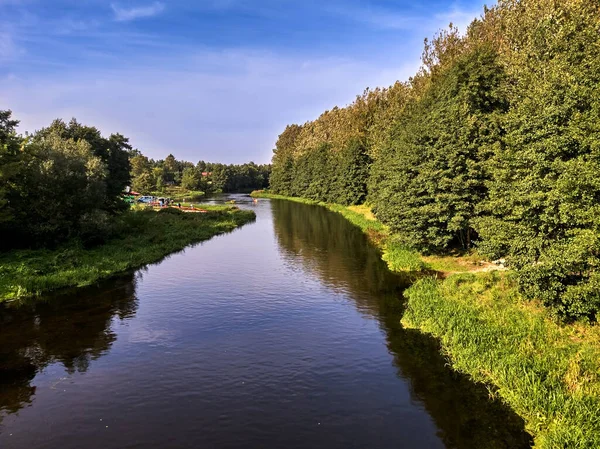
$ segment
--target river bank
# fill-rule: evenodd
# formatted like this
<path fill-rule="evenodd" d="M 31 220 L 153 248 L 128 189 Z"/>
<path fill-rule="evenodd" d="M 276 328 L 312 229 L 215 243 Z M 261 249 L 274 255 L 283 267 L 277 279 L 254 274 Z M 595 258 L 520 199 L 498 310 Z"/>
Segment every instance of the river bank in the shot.
<path fill-rule="evenodd" d="M 254 191 L 253 196 L 258 197 L 290 200 L 307 204 L 318 204 L 341 214 L 365 232 L 380 249 L 391 270 L 408 273 L 415 281 L 405 293 L 406 311 L 402 319 L 402 324 L 438 338 L 453 369 L 468 375 L 475 381 L 489 385 L 491 395 L 505 402 L 525 420 L 527 429 L 534 437 L 536 447 L 545 448 L 565 447 L 574 448 L 600 447 L 600 332 L 597 326 L 578 323 L 568 325 L 557 323 L 541 305 L 522 299 L 510 277 L 510 272 L 483 271 L 486 267 L 475 259 L 447 258 L 425 258 L 398 243 L 383 224 L 379 223 L 365 206 L 347 207 Z"/>
<path fill-rule="evenodd" d="M 206 240 L 216 235 L 228 232 L 255 219 L 254 212 L 227 206 L 203 206 L 207 213 L 185 213 L 172 209 L 165 209 L 158 212 L 147 210 L 129 211 L 118 218 L 115 226 L 119 228 L 117 236 L 95 246 L 87 248 L 79 241 L 73 241 L 54 249 L 16 250 L 4 253 L 0 257 L 0 302 L 24 297 L 35 296 L 65 287 L 80 287 L 92 284 L 102 279 L 114 276 L 159 260 L 172 253 L 183 249 L 188 245 Z"/>

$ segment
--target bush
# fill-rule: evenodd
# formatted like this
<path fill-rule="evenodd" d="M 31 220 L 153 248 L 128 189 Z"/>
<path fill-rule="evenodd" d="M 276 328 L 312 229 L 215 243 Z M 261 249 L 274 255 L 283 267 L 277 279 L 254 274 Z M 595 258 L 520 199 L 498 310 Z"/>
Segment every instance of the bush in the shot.
<path fill-rule="evenodd" d="M 163 208 L 158 211 L 159 214 L 163 214 L 180 215 L 185 215 L 186 213 L 181 210 L 177 208 L 169 207 L 165 208 Z"/>
<path fill-rule="evenodd" d="M 79 237 L 85 246 L 94 246 L 105 242 L 110 238 L 114 236 L 116 229 L 114 217 L 109 214 L 105 211 L 99 210 L 95 210 L 83 214 L 79 221 Z"/>

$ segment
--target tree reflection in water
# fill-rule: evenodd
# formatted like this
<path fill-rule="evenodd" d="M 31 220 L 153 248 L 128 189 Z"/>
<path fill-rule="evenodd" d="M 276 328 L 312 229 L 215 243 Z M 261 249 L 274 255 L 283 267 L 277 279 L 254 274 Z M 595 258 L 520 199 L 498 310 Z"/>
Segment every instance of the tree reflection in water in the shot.
<path fill-rule="evenodd" d="M 107 353 L 116 339 L 116 334 L 112 331 L 111 322 L 115 316 L 122 320 L 134 315 L 137 309 L 137 301 L 135 293 L 136 277 L 132 274 L 125 277 L 109 281 L 102 286 L 80 289 L 64 294 L 29 300 L 18 303 L 0 304 L 0 392 L 0 422 L 6 414 L 15 413 L 31 402 L 37 388 L 31 382 L 37 374 L 51 364 L 60 363 L 68 374 L 87 371 L 92 361 Z"/>
<path fill-rule="evenodd" d="M 408 280 L 389 272 L 377 249 L 370 245 L 360 229 L 353 226 L 340 215 L 318 206 L 309 206 L 286 201 L 271 200 L 275 234 L 283 253 L 287 253 L 286 263 L 295 264 L 301 259 L 302 269 L 317 275 L 325 284 L 350 296 L 360 311 L 371 315 L 379 322 L 386 335 L 388 349 L 393 356 L 399 375 L 410 383 L 413 398 L 420 402 L 437 424 L 444 442 L 448 448 L 529 448 L 532 443 L 531 437 L 525 432 L 523 420 L 501 402 L 492 400 L 486 386 L 473 383 L 468 377 L 450 369 L 436 339 L 413 330 L 403 328 L 399 323 L 403 313 L 402 291 L 410 284 Z"/>

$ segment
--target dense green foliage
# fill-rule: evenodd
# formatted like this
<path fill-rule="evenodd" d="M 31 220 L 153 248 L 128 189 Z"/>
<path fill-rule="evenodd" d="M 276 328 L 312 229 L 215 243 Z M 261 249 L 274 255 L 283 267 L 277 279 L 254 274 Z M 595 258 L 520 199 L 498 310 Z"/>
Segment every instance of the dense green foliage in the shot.
<path fill-rule="evenodd" d="M 202 241 L 221 233 L 229 231 L 254 219 L 255 215 L 253 211 L 244 211 L 228 206 L 202 206 L 209 212 L 201 213 L 185 213 L 177 209 L 168 208 L 157 212 L 150 210 L 128 211 L 111 220 L 112 236 L 102 245 L 87 249 L 77 241 L 71 241 L 54 249 L 22 250 L 14 250 L 0 254 L 0 300 L 36 295 L 60 288 L 89 285 L 99 280 L 154 262 L 175 251 L 179 251 L 191 243 Z"/>
<path fill-rule="evenodd" d="M 48 245 L 77 236 L 100 234 L 109 217 L 127 208 L 126 204 L 118 197 L 129 182 L 128 140 L 117 133 L 105 139 L 96 128 L 85 126 L 73 120 L 67 124 L 59 120 L 30 136 L 24 137 L 16 135 L 17 121 L 11 120 L 11 111 L 2 111 L 0 115 L 0 174 L 2 181 L 0 204 L 0 231 L 3 236 L 1 247 Z"/>
<path fill-rule="evenodd" d="M 404 235 L 407 241 L 423 250 L 438 251 L 455 246 L 470 248 L 475 235 L 472 220 L 476 215 L 475 209 L 485 196 L 485 170 L 483 164 L 493 144 L 500 136 L 497 114 L 505 109 L 505 102 L 498 91 L 503 75 L 494 51 L 486 47 L 474 49 L 458 57 L 452 65 L 432 76 L 431 87 L 420 97 L 409 102 L 401 119 L 390 131 L 393 136 L 386 151 L 381 154 L 373 168 L 375 182 L 371 184 L 371 198 L 375 206 L 374 212 L 379 218 Z"/>
<path fill-rule="evenodd" d="M 0 230 L 4 229 L 12 224 L 14 220 L 14 216 L 9 204 L 10 198 L 12 191 L 11 186 L 17 179 L 19 172 L 20 147 L 21 139 L 16 134 L 16 128 L 19 122 L 11 118 L 11 111 L 0 111 Z"/>
<path fill-rule="evenodd" d="M 229 165 L 199 161 L 195 166 L 192 162 L 178 160 L 171 154 L 164 159 L 156 161 L 145 156 L 138 151 L 133 151 L 131 159 L 132 171 L 132 187 L 135 191 L 146 194 L 153 193 L 164 193 L 168 187 L 180 187 L 189 191 L 199 191 L 207 193 L 220 192 L 240 192 L 268 188 L 271 165 L 258 165 L 253 162 L 237 165 L 233 164 Z"/>
<path fill-rule="evenodd" d="M 477 247 L 480 253 L 490 258 L 502 258 L 516 271 L 519 287 L 527 297 L 541 299 L 561 316 L 595 319 L 600 309 L 600 89 L 600 4 L 583 0 L 500 0 L 497 6 L 485 10 L 463 36 L 452 26 L 425 43 L 422 68 L 411 80 L 383 89 L 368 90 L 349 106 L 328 111 L 315 120 L 301 125 L 289 125 L 280 136 L 274 151 L 271 190 L 276 194 L 300 196 L 319 201 L 355 204 L 370 201 L 376 216 L 398 234 L 403 243 L 426 253 L 440 254 Z"/>
<path fill-rule="evenodd" d="M 597 2 L 567 2 L 564 6 L 549 9 L 532 31 L 525 28 L 530 22 L 523 23 L 518 30 L 527 38 L 526 47 L 513 53 L 509 68 L 512 81 L 507 87 L 512 100 L 510 111 L 502 118 L 506 134 L 501 151 L 495 152 L 490 161 L 489 199 L 481 206 L 486 216 L 480 220 L 481 248 L 495 258 L 507 254 L 512 264 L 520 273 L 519 280 L 524 294 L 556 306 L 560 313 L 575 316 L 590 316 L 600 310 L 600 161 L 600 22 Z"/>

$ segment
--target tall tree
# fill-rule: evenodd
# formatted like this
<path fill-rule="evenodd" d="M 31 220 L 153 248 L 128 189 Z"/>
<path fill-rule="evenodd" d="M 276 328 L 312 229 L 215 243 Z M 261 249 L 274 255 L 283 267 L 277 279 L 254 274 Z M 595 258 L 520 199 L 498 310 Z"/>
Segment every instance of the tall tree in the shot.
<path fill-rule="evenodd" d="M 15 184 L 18 180 L 18 175 L 21 168 L 19 151 L 22 140 L 16 133 L 16 129 L 20 121 L 12 119 L 12 113 L 10 110 L 0 111 L 0 226 L 4 223 L 12 221 L 14 217 L 10 202 L 11 193 L 16 188 Z"/>
<path fill-rule="evenodd" d="M 77 235 L 81 218 L 85 215 L 99 209 L 106 196 L 106 179 L 108 171 L 101 158 L 95 155 L 90 144 L 85 140 L 66 139 L 56 131 L 45 132 L 43 138 L 35 138 L 25 146 L 23 157 L 24 167 L 19 180 L 19 187 L 14 207 L 18 227 L 13 229 L 13 234 L 32 243 L 48 244 Z"/>
<path fill-rule="evenodd" d="M 374 197 L 375 214 L 404 235 L 407 243 L 428 251 L 442 251 L 454 246 L 469 248 L 475 237 L 473 220 L 477 215 L 477 206 L 486 197 L 485 178 L 485 164 L 494 143 L 500 140 L 502 132 L 498 119 L 506 109 L 507 103 L 502 93 L 503 71 L 497 60 L 497 55 L 493 49 L 483 46 L 474 49 L 457 58 L 443 71 L 437 71 L 424 95 L 411 105 L 404 120 L 398 124 L 388 154 L 379 160 L 377 169 L 384 181 L 373 189 L 381 193 Z"/>
<path fill-rule="evenodd" d="M 183 172 L 181 182 L 181 186 L 186 189 L 191 190 L 197 190 L 200 185 L 200 175 L 195 167 L 186 167 Z"/>
<path fill-rule="evenodd" d="M 513 105 L 505 118 L 506 135 L 505 145 L 497 147 L 491 166 L 490 197 L 485 206 L 486 217 L 480 221 L 478 229 L 482 238 L 480 249 L 491 257 L 505 257 L 516 270 L 522 291 L 529 297 L 535 297 L 556 308 L 563 315 L 592 317 L 600 308 L 600 144 L 600 5 L 596 2 L 535 2 L 527 0 L 518 8 L 508 1 L 501 11 L 511 50 L 506 55 L 510 80 L 508 86 Z"/>

